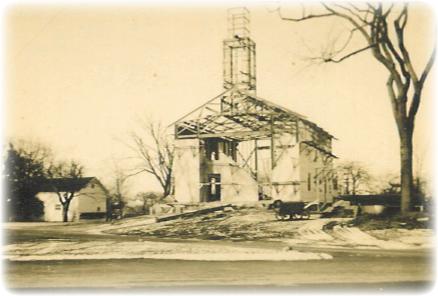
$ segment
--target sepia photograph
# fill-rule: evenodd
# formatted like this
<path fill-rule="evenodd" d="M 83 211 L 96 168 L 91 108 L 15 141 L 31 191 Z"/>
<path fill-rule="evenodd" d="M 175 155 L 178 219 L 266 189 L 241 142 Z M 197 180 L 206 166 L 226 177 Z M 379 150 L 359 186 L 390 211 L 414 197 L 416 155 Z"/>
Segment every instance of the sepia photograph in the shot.
<path fill-rule="evenodd" d="M 136 291 L 208 291 L 270 292 L 431 293 L 435 283 L 434 117 L 436 33 L 436 11 L 432 1 L 252 1 L 198 2 L 169 1 L 99 2 L 11 1 L 3 6 L 2 192 L 2 286 L 5 293 L 124 293 Z"/>

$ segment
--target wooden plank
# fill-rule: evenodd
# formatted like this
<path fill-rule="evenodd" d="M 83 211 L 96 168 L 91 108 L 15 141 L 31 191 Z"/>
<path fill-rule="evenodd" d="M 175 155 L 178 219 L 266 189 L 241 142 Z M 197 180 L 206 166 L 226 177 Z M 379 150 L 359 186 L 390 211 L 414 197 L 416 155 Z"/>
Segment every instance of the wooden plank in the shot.
<path fill-rule="evenodd" d="M 242 131 L 238 132 L 231 132 L 213 133 L 209 133 L 201 134 L 200 133 L 199 138 L 212 138 L 219 137 L 219 138 L 223 137 L 238 138 L 247 137 L 252 138 L 267 137 L 271 134 L 270 133 L 269 131 L 249 131 L 245 132 Z"/>
<path fill-rule="evenodd" d="M 226 90 L 220 94 L 216 96 L 209 100 L 205 103 L 188 113 L 181 117 L 177 120 L 169 125 L 170 126 L 175 124 L 179 122 L 185 118 L 191 115 L 197 111 L 211 103 L 215 100 L 219 98 L 232 90 L 233 88 Z"/>
<path fill-rule="evenodd" d="M 259 150 L 258 146 L 258 142 L 256 138 L 254 141 L 254 142 L 255 160 L 255 178 L 257 182 L 258 180 L 258 148 Z"/>
<path fill-rule="evenodd" d="M 157 217 L 156 220 L 157 222 L 161 222 L 173 220 L 181 218 L 189 218 L 194 217 L 200 215 L 202 215 L 217 211 L 222 210 L 226 207 L 231 207 L 231 204 L 225 204 L 227 205 L 213 206 L 215 207 L 204 208 L 192 211 L 175 214 L 165 215 Z"/>
<path fill-rule="evenodd" d="M 270 125 L 271 131 L 271 142 L 270 147 L 271 165 L 271 169 L 274 169 L 275 165 L 275 157 L 274 144 L 275 146 L 274 139 L 274 132 L 273 119 L 271 116 L 271 121 Z"/>

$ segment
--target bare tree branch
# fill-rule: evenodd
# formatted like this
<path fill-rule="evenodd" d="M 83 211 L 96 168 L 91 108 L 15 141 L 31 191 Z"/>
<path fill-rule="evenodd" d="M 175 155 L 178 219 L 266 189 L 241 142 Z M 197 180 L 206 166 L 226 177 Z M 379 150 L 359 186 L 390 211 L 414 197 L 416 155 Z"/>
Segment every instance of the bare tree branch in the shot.
<path fill-rule="evenodd" d="M 434 46 L 434 48 L 424 69 L 419 81 L 418 82 L 417 88 L 415 92 L 413 97 L 412 102 L 409 108 L 408 117 L 409 122 L 413 125 L 414 120 L 419 108 L 421 100 L 421 96 L 424 83 L 433 66 L 436 54 L 436 46 Z"/>
<path fill-rule="evenodd" d="M 435 60 L 436 46 L 433 50 L 420 77 L 412 62 L 410 52 L 407 47 L 404 34 L 408 23 L 408 3 L 400 3 L 401 10 L 396 9 L 396 4 L 392 3 L 387 6 L 380 2 L 375 3 L 365 3 L 366 8 L 364 9 L 352 3 L 345 4 L 331 3 L 320 3 L 327 12 L 317 15 L 306 15 L 304 12 L 301 18 L 281 18 L 285 20 L 303 21 L 317 17 L 321 18 L 331 16 L 335 16 L 348 21 L 352 28 L 345 44 L 339 50 L 335 50 L 334 43 L 327 47 L 320 57 L 314 57 L 309 60 L 314 61 L 339 63 L 365 50 L 370 49 L 373 57 L 385 67 L 388 73 L 388 78 L 386 82 L 388 96 L 391 103 L 393 115 L 399 132 L 401 165 L 400 176 L 402 187 L 401 193 L 402 197 L 401 207 L 403 212 L 409 211 L 412 189 L 412 153 L 413 149 L 412 142 L 414 123 L 421 101 L 423 87 Z M 346 49 L 352 38 L 354 30 L 360 31 L 366 44 L 361 48 L 351 52 L 339 58 L 335 57 Z"/>
<path fill-rule="evenodd" d="M 129 175 L 132 176 L 142 173 L 147 173 L 153 175 L 163 189 L 164 196 L 171 194 L 171 181 L 174 149 L 170 139 L 166 137 L 165 130 L 160 122 L 154 122 L 149 119 L 142 122 L 141 127 L 142 134 L 140 135 L 134 132 L 130 133 L 132 145 L 128 144 L 129 147 L 137 154 L 140 161 L 139 166 L 134 173 Z"/>
<path fill-rule="evenodd" d="M 353 16 L 357 18 L 357 20 L 365 24 L 368 24 L 368 21 L 362 16 L 355 12 L 351 9 L 345 6 L 336 3 L 332 4 L 337 7 L 347 11 L 348 12 Z"/>
<path fill-rule="evenodd" d="M 325 7 L 328 11 L 334 15 L 342 18 L 350 22 L 353 26 L 353 27 L 358 29 L 362 34 L 368 42 L 370 44 L 374 42 L 371 42 L 371 38 L 370 36 L 363 27 L 359 24 L 350 16 L 348 16 L 348 15 L 335 10 L 335 9 L 329 7 L 327 3 L 322 3 L 323 7 Z"/>
<path fill-rule="evenodd" d="M 324 60 L 324 62 L 328 62 L 339 63 L 353 56 L 369 49 L 373 48 L 375 45 L 373 44 L 360 49 L 354 51 L 338 59 L 328 58 Z"/>
<path fill-rule="evenodd" d="M 423 72 L 420 77 L 419 82 L 422 86 L 423 85 L 425 81 L 431 70 L 435 60 L 436 52 L 436 45 L 435 45 L 430 56 Z"/>
<path fill-rule="evenodd" d="M 285 17 L 283 16 L 281 11 L 281 7 L 278 7 L 276 10 L 282 20 L 297 22 L 299 22 L 311 19 L 318 18 L 320 18 L 332 16 L 336 15 L 333 13 L 315 14 L 310 14 L 306 15 L 304 7 L 302 11 L 302 16 L 298 18 L 289 17 Z"/>

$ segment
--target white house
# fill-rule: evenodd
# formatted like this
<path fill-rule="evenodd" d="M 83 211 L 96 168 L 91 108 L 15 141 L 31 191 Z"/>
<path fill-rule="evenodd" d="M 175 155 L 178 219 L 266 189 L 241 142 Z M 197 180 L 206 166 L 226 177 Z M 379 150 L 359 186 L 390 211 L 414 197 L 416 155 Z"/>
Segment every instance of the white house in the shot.
<path fill-rule="evenodd" d="M 58 193 L 62 194 L 74 192 L 74 196 L 70 204 L 68 212 L 68 221 L 76 221 L 86 219 L 97 219 L 106 217 L 107 205 L 107 191 L 97 178 L 93 177 L 86 177 L 82 178 L 62 178 L 52 179 L 42 185 L 41 190 L 36 196 L 44 203 L 44 215 L 43 220 L 53 222 L 63 222 L 63 208 L 58 196 Z"/>

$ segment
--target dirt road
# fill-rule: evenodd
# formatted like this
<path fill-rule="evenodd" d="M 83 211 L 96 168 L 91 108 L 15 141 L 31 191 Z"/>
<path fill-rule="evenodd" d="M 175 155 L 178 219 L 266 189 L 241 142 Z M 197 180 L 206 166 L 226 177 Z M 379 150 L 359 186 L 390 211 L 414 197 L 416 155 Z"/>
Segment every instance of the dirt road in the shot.
<path fill-rule="evenodd" d="M 298 261 L 279 262 L 267 261 L 193 261 L 138 259 L 118 260 L 79 260 L 55 261 L 9 262 L 6 266 L 6 284 L 11 288 L 46 288 L 50 287 L 99 288 L 111 287 L 124 288 L 138 288 L 162 286 L 268 286 L 293 286 L 297 288 L 304 287 L 311 289 L 326 288 L 342 289 L 349 288 L 364 288 L 381 291 L 388 289 L 401 289 L 405 291 L 406 286 L 417 289 L 426 289 L 433 279 L 429 256 L 422 252 L 388 254 L 377 250 L 370 253 L 332 252 L 334 260 Z"/>

